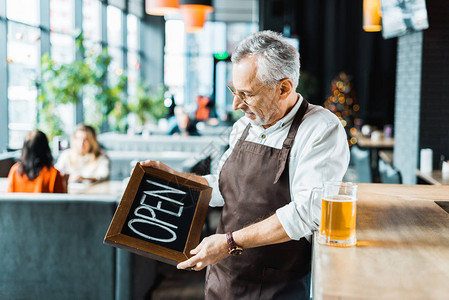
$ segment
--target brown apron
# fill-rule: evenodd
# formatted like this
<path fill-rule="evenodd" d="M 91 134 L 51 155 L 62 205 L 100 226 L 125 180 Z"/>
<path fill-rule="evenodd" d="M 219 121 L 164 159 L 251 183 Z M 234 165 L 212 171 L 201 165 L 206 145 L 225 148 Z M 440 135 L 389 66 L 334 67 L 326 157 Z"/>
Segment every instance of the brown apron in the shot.
<path fill-rule="evenodd" d="M 289 154 L 299 126 L 308 107 L 307 101 L 303 100 L 281 149 L 275 148 L 252 142 L 245 141 L 251 124 L 248 124 L 230 156 L 226 161 L 220 174 L 219 187 L 225 201 L 220 222 L 217 229 L 217 233 L 225 233 L 229 231 L 235 231 L 273 215 L 277 209 L 291 202 L 289 182 Z M 226 258 L 215 265 L 209 266 L 206 275 L 206 286 L 205 293 L 206 299 L 285 299 L 292 298 L 297 299 L 307 288 L 298 283 L 304 276 L 309 274 L 311 269 L 311 244 L 303 238 L 298 241 L 293 241 L 249 249 L 245 249 L 242 255 Z"/>

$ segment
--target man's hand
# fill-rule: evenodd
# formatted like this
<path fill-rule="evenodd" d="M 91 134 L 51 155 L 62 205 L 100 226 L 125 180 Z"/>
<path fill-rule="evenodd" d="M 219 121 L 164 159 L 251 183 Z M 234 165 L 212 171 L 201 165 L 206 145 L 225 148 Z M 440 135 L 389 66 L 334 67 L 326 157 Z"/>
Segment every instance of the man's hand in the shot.
<path fill-rule="evenodd" d="M 177 269 L 191 269 L 197 271 L 201 270 L 209 265 L 213 265 L 217 263 L 221 260 L 229 256 L 228 251 L 228 246 L 225 234 L 214 234 L 214 235 L 204 238 L 200 244 L 196 248 L 191 250 L 190 252 L 193 256 L 189 259 L 177 265 Z"/>

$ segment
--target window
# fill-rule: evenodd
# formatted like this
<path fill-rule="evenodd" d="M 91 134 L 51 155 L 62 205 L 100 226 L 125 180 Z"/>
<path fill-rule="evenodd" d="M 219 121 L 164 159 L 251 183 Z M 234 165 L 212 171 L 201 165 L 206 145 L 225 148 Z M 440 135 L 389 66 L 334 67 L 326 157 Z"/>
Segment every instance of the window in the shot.
<path fill-rule="evenodd" d="M 68 34 L 72 33 L 74 25 L 74 4 L 73 0 L 50 0 L 50 27 L 51 31 L 59 32 L 64 34 Z"/>
<path fill-rule="evenodd" d="M 184 23 L 179 20 L 167 20 L 165 27 L 166 34 L 164 62 L 165 70 L 165 76 L 164 80 L 166 85 L 174 96 L 177 104 L 184 104 L 184 92 L 186 69 L 186 52 L 184 28 Z"/>
<path fill-rule="evenodd" d="M 73 0 L 50 0 L 50 31 L 51 55 L 54 60 L 60 63 L 67 63 L 72 62 L 75 58 L 74 39 L 72 35 L 74 32 L 74 5 Z"/>
<path fill-rule="evenodd" d="M 50 44 L 51 46 L 50 51 L 52 59 L 61 64 L 66 63 L 72 63 L 75 59 L 75 43 L 73 35 L 74 33 L 74 0 L 50 0 Z M 57 106 L 57 111 L 53 112 L 60 117 L 64 131 L 69 132 L 73 131 L 75 123 L 74 116 L 75 116 L 73 103 Z"/>
<path fill-rule="evenodd" d="M 82 25 L 85 42 L 85 46 L 87 51 L 98 54 L 102 51 L 102 47 L 101 43 L 102 39 L 102 3 L 98 0 L 83 0 L 83 20 Z M 93 124 L 97 118 L 95 100 L 93 97 L 93 91 L 86 88 L 83 93 L 84 119 L 86 123 Z"/>
<path fill-rule="evenodd" d="M 122 75 L 123 71 L 123 53 L 122 48 L 123 44 L 122 25 L 122 11 L 114 6 L 107 6 L 107 24 L 108 46 L 108 52 L 112 59 L 111 63 L 109 67 L 109 72 L 117 76 Z M 109 80 L 111 80 L 115 76 L 110 76 Z"/>
<path fill-rule="evenodd" d="M 30 26 L 38 23 L 38 9 L 34 10 L 30 9 L 25 11 L 21 9 L 24 5 L 34 7 L 38 5 L 37 1 L 19 1 L 7 0 L 7 16 L 8 20 L 7 25 L 8 29 L 7 38 L 8 86 L 7 90 L 9 122 L 8 126 L 9 132 L 9 148 L 21 148 L 26 133 L 34 128 L 35 124 L 37 111 L 36 107 L 37 89 L 34 83 L 39 70 L 40 60 L 40 32 L 38 28 Z M 17 23 L 9 19 L 23 22 Z"/>
<path fill-rule="evenodd" d="M 107 24 L 108 44 L 111 46 L 122 46 L 123 44 L 122 33 L 122 14 L 121 10 L 113 6 L 108 6 L 107 9 Z"/>
<path fill-rule="evenodd" d="M 241 40 L 250 34 L 257 31 L 257 25 L 253 23 L 234 23 L 228 24 L 221 22 L 206 22 L 203 29 L 197 33 L 193 34 L 185 34 L 183 22 L 175 19 L 166 21 L 166 41 L 164 58 L 165 70 L 165 84 L 169 90 L 175 97 L 176 104 L 184 105 L 186 109 L 192 111 L 196 109 L 196 100 L 197 96 L 202 96 L 211 97 L 214 91 L 214 54 L 219 53 L 227 52 L 231 54 L 234 46 Z M 216 109 L 221 116 L 231 109 L 232 97 L 226 91 L 226 82 L 231 80 L 231 65 L 223 62 L 217 64 L 216 69 L 215 95 Z"/>
<path fill-rule="evenodd" d="M 36 127 L 39 106 L 37 102 L 38 92 L 36 81 L 40 78 L 40 68 L 41 56 L 46 52 L 50 52 L 52 59 L 60 64 L 69 63 L 77 59 L 75 45 L 75 20 L 80 20 L 84 38 L 86 50 L 99 53 L 105 46 L 112 57 L 112 61 L 108 70 L 111 75 L 109 79 L 117 80 L 117 75 L 123 74 L 128 75 L 128 94 L 130 98 L 135 96 L 141 70 L 142 54 L 140 50 L 140 19 L 143 15 L 143 6 L 130 1 L 128 7 L 130 14 L 125 15 L 123 5 L 118 8 L 100 0 L 52 0 L 0 0 L 1 3 L 6 4 L 6 18 L 1 18 L 0 22 L 7 27 L 6 37 L 1 36 L 0 44 L 5 45 L 6 53 L 2 52 L 7 61 L 7 68 L 0 70 L 2 79 L 7 76 L 6 90 L 1 96 L 0 102 L 7 104 L 7 111 L 1 108 L 0 117 L 8 116 L 7 132 L 1 133 L 0 144 L 1 150 L 8 148 L 17 149 L 21 148 L 26 133 Z M 72 104 L 59 106 L 55 112 L 64 122 L 62 129 L 69 135 L 75 123 L 75 112 Z M 89 100 L 89 91 L 85 91 L 83 96 L 84 116 L 87 121 L 90 110 Z M 46 5 L 41 6 L 41 2 L 49 4 L 50 11 L 46 12 L 42 10 Z"/>
<path fill-rule="evenodd" d="M 128 48 L 127 59 L 128 90 L 128 94 L 131 102 L 135 98 L 137 89 L 137 85 L 139 80 L 140 71 L 139 40 L 139 20 L 136 15 L 129 14 L 127 17 L 127 44 Z"/>
<path fill-rule="evenodd" d="M 102 39 L 101 34 L 101 28 L 102 30 L 101 21 L 101 2 L 97 0 L 83 0 L 83 24 L 82 26 L 85 40 L 87 41 L 99 43 Z"/>
<path fill-rule="evenodd" d="M 6 8 L 7 12 L 7 19 L 9 20 L 36 26 L 39 25 L 39 0 L 7 0 L 6 4 L 7 4 Z"/>
<path fill-rule="evenodd" d="M 127 18 L 127 45 L 128 49 L 136 51 L 140 50 L 139 49 L 139 20 L 137 16 L 128 13 Z"/>

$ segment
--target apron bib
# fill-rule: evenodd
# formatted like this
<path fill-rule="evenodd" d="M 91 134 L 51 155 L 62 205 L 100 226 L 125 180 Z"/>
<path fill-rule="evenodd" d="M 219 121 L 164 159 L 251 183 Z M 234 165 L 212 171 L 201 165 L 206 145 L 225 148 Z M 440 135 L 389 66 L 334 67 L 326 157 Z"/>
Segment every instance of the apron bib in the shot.
<path fill-rule="evenodd" d="M 281 149 L 245 141 L 251 124 L 246 127 L 230 156 L 226 161 L 220 174 L 219 187 L 225 201 L 220 222 L 217 229 L 217 233 L 225 233 L 229 231 L 235 231 L 262 220 L 274 214 L 277 209 L 291 202 L 289 180 L 289 155 L 298 129 L 308 106 L 307 100 L 303 100 Z M 303 238 L 298 241 L 294 241 L 248 249 L 244 249 L 243 255 L 228 257 L 215 265 L 209 266 L 206 275 L 206 287 L 205 291 L 206 299 L 287 299 L 294 294 L 298 298 L 304 288 L 297 282 L 311 271 L 311 244 Z"/>

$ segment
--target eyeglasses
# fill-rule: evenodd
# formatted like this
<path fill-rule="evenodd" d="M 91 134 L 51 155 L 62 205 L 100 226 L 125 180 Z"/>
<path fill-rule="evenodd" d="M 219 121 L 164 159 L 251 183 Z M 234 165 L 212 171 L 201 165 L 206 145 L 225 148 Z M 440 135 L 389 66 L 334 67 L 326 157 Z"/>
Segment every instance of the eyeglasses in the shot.
<path fill-rule="evenodd" d="M 245 105 L 250 106 L 254 105 L 256 99 L 255 98 L 257 93 L 258 93 L 265 87 L 263 86 L 255 92 L 254 93 L 253 91 L 254 95 L 249 96 L 244 93 L 238 92 L 233 85 L 231 81 L 230 83 L 227 84 L 227 87 L 233 95 L 241 99 Z M 280 79 L 282 80 L 275 80 L 276 84 L 278 84 L 284 80 L 285 79 Z"/>
<path fill-rule="evenodd" d="M 255 96 L 248 96 L 244 94 L 239 93 L 235 88 L 232 83 L 227 84 L 227 87 L 234 96 L 240 98 L 243 102 L 245 105 L 250 106 L 253 104 L 254 100 L 248 102 L 247 99 L 250 99 Z"/>

